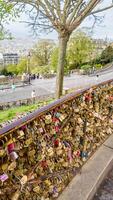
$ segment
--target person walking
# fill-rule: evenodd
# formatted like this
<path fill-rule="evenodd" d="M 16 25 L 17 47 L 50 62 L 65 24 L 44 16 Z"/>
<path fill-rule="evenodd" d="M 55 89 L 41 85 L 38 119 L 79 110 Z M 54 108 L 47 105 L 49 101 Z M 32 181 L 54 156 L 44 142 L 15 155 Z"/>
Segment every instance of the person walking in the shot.
<path fill-rule="evenodd" d="M 35 103 L 36 97 L 36 93 L 34 89 L 31 93 L 32 101 L 34 103 Z"/>
<path fill-rule="evenodd" d="M 26 74 L 24 72 L 22 75 L 22 80 L 23 86 L 24 86 Z"/>
<path fill-rule="evenodd" d="M 11 87 L 12 87 L 12 91 L 14 92 L 16 88 L 16 85 L 13 83 Z"/>
<path fill-rule="evenodd" d="M 26 76 L 26 84 L 29 84 L 30 86 L 31 75 L 27 73 Z"/>

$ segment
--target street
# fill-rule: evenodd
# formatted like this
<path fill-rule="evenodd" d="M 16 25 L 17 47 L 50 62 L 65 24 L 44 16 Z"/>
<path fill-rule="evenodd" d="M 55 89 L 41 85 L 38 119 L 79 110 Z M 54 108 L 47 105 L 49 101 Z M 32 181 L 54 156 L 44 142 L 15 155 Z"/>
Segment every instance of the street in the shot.
<path fill-rule="evenodd" d="M 32 90 L 35 90 L 37 96 L 47 95 L 55 93 L 55 90 L 56 78 L 52 78 L 50 79 L 37 79 L 33 81 L 32 81 L 30 86 L 28 86 L 17 88 L 13 91 L 10 89 L 0 91 L 0 103 L 14 101 L 22 99 L 30 98 Z M 64 89 L 66 88 L 70 89 L 72 88 L 79 89 L 87 87 L 85 86 L 90 86 L 104 81 L 109 80 L 113 78 L 113 66 L 107 70 L 100 73 L 99 72 L 99 77 L 95 76 L 73 74 L 69 77 L 65 77 L 64 80 Z"/>

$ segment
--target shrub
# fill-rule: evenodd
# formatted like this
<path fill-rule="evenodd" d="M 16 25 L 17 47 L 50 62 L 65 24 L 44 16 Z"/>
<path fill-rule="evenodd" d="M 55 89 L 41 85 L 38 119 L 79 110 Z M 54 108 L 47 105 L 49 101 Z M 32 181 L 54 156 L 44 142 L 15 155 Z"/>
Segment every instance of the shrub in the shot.
<path fill-rule="evenodd" d="M 87 64 L 86 65 L 82 65 L 81 68 L 83 70 L 88 70 L 92 68 L 91 65 Z"/>
<path fill-rule="evenodd" d="M 95 68 L 98 69 L 102 68 L 102 64 L 95 64 Z"/>

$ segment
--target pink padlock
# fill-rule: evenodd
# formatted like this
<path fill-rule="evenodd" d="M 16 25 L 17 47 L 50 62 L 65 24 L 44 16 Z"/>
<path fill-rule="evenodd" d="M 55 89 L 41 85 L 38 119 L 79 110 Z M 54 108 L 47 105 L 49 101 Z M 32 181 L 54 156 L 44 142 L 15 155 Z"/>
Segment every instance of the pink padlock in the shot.
<path fill-rule="evenodd" d="M 58 132 L 59 132 L 60 128 L 60 126 L 55 126 L 55 131 Z"/>
<path fill-rule="evenodd" d="M 3 182 L 7 180 L 8 179 L 8 175 L 4 173 L 5 174 L 0 175 L 0 180 Z"/>
<path fill-rule="evenodd" d="M 44 132 L 43 128 L 39 128 L 39 132 L 42 133 Z"/>

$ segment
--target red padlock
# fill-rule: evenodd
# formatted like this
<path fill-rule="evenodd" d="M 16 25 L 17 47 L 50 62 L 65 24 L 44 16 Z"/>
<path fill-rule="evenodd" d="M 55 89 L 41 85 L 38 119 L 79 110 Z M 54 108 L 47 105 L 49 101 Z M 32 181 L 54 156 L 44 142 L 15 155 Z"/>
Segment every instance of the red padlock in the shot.
<path fill-rule="evenodd" d="M 59 122 L 59 119 L 55 117 L 53 117 L 52 121 L 55 122 Z"/>
<path fill-rule="evenodd" d="M 77 150 L 76 152 L 76 156 L 79 157 L 81 152 L 79 151 L 81 150 Z"/>
<path fill-rule="evenodd" d="M 92 99 L 91 95 L 87 94 L 89 95 L 85 95 L 85 100 L 86 102 L 90 102 Z"/>
<path fill-rule="evenodd" d="M 55 147 L 59 147 L 59 139 L 55 139 L 57 140 L 54 140 L 54 145 Z"/>
<path fill-rule="evenodd" d="M 12 151 L 14 151 L 15 146 L 14 143 L 10 143 L 10 145 L 9 143 L 7 147 L 8 151 L 9 155 Z"/>
<path fill-rule="evenodd" d="M 24 130 L 22 131 L 26 130 L 26 125 L 23 125 L 21 128 L 21 130 Z"/>

